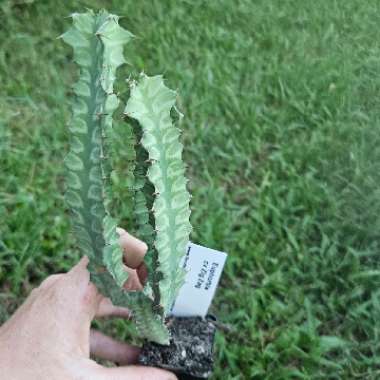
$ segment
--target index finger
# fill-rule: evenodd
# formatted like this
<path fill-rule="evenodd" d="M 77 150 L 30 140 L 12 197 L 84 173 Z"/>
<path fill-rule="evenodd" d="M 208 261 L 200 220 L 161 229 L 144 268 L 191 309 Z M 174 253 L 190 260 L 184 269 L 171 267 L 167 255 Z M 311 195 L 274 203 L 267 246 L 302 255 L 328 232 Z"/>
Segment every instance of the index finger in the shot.
<path fill-rule="evenodd" d="M 131 268 L 134 269 L 138 268 L 143 262 L 148 246 L 147 248 L 147 244 L 136 238 L 123 229 L 121 228 L 116 228 L 119 235 L 119 241 L 124 253 L 124 260 L 126 265 Z"/>

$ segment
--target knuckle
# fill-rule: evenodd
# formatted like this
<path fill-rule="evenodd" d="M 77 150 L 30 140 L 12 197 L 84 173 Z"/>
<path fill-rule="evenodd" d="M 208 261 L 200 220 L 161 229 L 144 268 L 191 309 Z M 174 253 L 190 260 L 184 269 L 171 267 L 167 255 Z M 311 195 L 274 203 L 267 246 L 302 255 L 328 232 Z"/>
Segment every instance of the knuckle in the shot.
<path fill-rule="evenodd" d="M 82 295 L 80 301 L 83 307 L 88 308 L 98 308 L 102 298 L 101 294 L 98 291 L 95 285 L 91 283 L 89 283 Z"/>

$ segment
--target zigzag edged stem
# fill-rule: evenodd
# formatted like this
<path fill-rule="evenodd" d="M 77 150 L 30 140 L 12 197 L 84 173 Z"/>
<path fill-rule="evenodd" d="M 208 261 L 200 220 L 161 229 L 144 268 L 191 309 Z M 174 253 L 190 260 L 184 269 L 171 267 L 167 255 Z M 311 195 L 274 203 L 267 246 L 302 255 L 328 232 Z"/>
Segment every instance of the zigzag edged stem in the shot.
<path fill-rule="evenodd" d="M 63 40 L 72 46 L 74 51 L 74 59 L 80 68 L 80 78 L 74 87 L 75 99 L 73 106 L 73 115 L 70 128 L 71 135 L 70 144 L 70 151 L 65 160 L 67 171 L 67 190 L 65 196 L 72 213 L 73 229 L 78 246 L 83 254 L 88 256 L 90 260 L 89 268 L 92 280 L 103 294 L 111 298 L 114 304 L 129 307 L 135 311 L 136 319 L 142 337 L 164 344 L 168 343 L 169 335 L 161 316 L 155 314 L 153 301 L 141 292 L 125 292 L 122 287 L 127 278 L 122 259 L 123 254 L 119 244 L 115 221 L 109 214 L 107 208 L 110 198 L 109 176 L 111 169 L 107 154 L 107 135 L 112 127 L 112 115 L 119 103 L 117 96 L 113 92 L 116 69 L 124 63 L 123 45 L 130 40 L 132 34 L 119 26 L 117 16 L 102 11 L 97 14 L 90 12 L 72 15 L 73 27 L 62 36 Z"/>
<path fill-rule="evenodd" d="M 182 160 L 182 153 L 183 147 L 179 140 L 179 129 L 173 126 L 170 113 L 175 103 L 176 93 L 165 86 L 161 76 L 149 77 L 144 74 L 138 84 L 132 86 L 130 98 L 125 109 L 126 115 L 137 120 L 141 126 L 142 130 L 141 144 L 148 154 L 148 164 L 146 186 L 150 184 L 154 186 L 154 200 L 152 210 L 154 217 L 155 236 L 154 244 L 150 247 L 150 251 L 156 250 L 157 255 L 156 260 L 151 261 L 155 273 L 160 273 L 157 277 L 159 294 L 155 296 L 155 301 L 163 311 L 164 315 L 169 311 L 184 280 L 185 273 L 180 267 L 180 261 L 185 254 L 185 250 L 188 243 L 191 226 L 189 221 L 190 211 L 189 204 L 190 196 L 186 188 L 185 169 Z M 147 189 L 143 187 L 143 189 L 138 189 L 137 197 L 146 197 Z M 146 209 L 142 210 L 146 215 Z"/>

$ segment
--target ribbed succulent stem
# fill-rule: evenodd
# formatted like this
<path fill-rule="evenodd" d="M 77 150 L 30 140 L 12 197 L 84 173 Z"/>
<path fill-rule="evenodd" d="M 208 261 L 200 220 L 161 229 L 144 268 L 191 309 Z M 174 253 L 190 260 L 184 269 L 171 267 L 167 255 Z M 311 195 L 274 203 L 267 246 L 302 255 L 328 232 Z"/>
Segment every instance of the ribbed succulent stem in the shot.
<path fill-rule="evenodd" d="M 148 250 L 145 256 L 145 263 L 149 269 L 148 282 L 145 291 L 152 296 L 155 304 L 157 313 L 163 314 L 163 310 L 160 306 L 159 280 L 163 277 L 159 269 L 158 253 L 154 245 L 156 233 L 155 232 L 155 221 L 153 212 L 154 196 L 155 189 L 154 186 L 147 177 L 149 166 L 149 155 L 141 143 L 143 132 L 141 127 L 133 118 L 128 121 L 132 124 L 136 140 L 136 160 L 134 172 L 134 213 L 136 221 L 138 237 L 148 244 Z"/>
<path fill-rule="evenodd" d="M 113 88 L 117 69 L 124 62 L 123 45 L 130 40 L 131 34 L 119 26 L 117 16 L 102 11 L 97 14 L 90 11 L 82 14 L 72 14 L 73 27 L 61 37 L 73 47 L 75 60 L 80 68 L 79 80 L 74 87 L 75 98 L 70 129 L 70 151 L 65 160 L 67 171 L 67 184 L 66 199 L 72 213 L 73 229 L 79 248 L 90 260 L 89 268 L 92 280 L 103 294 L 111 299 L 115 305 L 128 307 L 132 310 L 141 337 L 166 345 L 169 341 L 169 334 L 164 322 L 165 318 L 184 280 L 185 273 L 180 266 L 191 231 L 189 202 L 190 196 L 186 188 L 185 169 L 182 160 L 182 145 L 179 141 L 179 130 L 173 125 L 170 114 L 176 99 L 176 93 L 165 86 L 161 76 L 150 77 L 143 75 L 140 81 L 131 88 L 131 93 L 125 111 L 126 115 L 137 120 L 132 123 L 137 142 L 134 174 L 135 212 L 138 236 L 149 245 L 146 260 L 149 274 L 148 283 L 143 292 L 126 292 L 123 287 L 128 276 L 123 263 L 123 255 L 116 230 L 117 223 L 111 216 L 108 209 L 111 198 L 110 178 L 112 169 L 109 157 L 108 137 L 112 127 L 112 117 L 119 103 Z"/>
<path fill-rule="evenodd" d="M 88 256 L 90 260 L 89 268 L 92 280 L 104 295 L 110 297 L 114 304 L 131 308 L 134 313 L 141 336 L 153 341 L 164 344 L 168 343 L 169 336 L 162 317 L 155 313 L 154 301 L 141 292 L 127 292 L 122 288 L 128 276 L 123 263 L 123 255 L 116 230 L 116 222 L 109 214 L 107 207 L 110 201 L 110 186 L 109 181 L 111 166 L 108 156 L 107 137 L 112 127 L 112 116 L 119 102 L 113 90 L 116 70 L 124 62 L 123 53 L 123 45 L 129 41 L 131 34 L 119 26 L 117 16 L 102 11 L 97 14 L 90 11 L 83 14 L 72 14 L 73 27 L 61 37 L 73 47 L 75 60 L 80 68 L 80 78 L 74 87 L 75 99 L 73 105 L 73 114 L 70 129 L 70 151 L 65 160 L 67 171 L 67 184 L 66 199 L 72 214 L 73 230 L 78 246 L 83 254 Z"/>
<path fill-rule="evenodd" d="M 189 204 L 190 196 L 186 188 L 185 170 L 182 160 L 182 145 L 179 141 L 179 130 L 172 123 L 170 113 L 175 104 L 176 93 L 165 86 L 161 76 L 150 77 L 143 75 L 138 83 L 132 86 L 130 98 L 125 109 L 126 115 L 137 120 L 142 128 L 141 144 L 147 153 L 149 167 L 146 172 L 145 186 L 148 182 L 154 186 L 154 200 L 152 209 L 154 217 L 154 226 L 155 232 L 154 249 L 157 253 L 156 259 L 152 261 L 154 273 L 159 273 L 158 284 L 159 296 L 155 298 L 159 303 L 159 307 L 165 314 L 169 311 L 184 280 L 185 273 L 180 266 L 180 262 L 185 253 L 191 229 L 189 221 L 190 211 Z"/>

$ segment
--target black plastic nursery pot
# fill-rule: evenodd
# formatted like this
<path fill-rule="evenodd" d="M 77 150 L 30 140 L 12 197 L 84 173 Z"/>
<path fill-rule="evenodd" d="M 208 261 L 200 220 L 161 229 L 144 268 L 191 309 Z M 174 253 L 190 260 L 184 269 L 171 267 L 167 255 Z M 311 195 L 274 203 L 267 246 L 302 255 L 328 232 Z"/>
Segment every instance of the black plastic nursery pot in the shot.
<path fill-rule="evenodd" d="M 149 366 L 163 368 L 175 373 L 180 380 L 188 380 L 207 379 L 211 376 L 213 369 L 213 350 L 216 328 L 214 323 L 215 319 L 211 316 L 205 319 L 198 317 L 171 317 L 168 321 L 168 326 L 171 333 L 171 341 L 169 346 L 165 346 L 154 343 L 147 342 L 143 345 L 139 359 L 139 364 Z"/>

